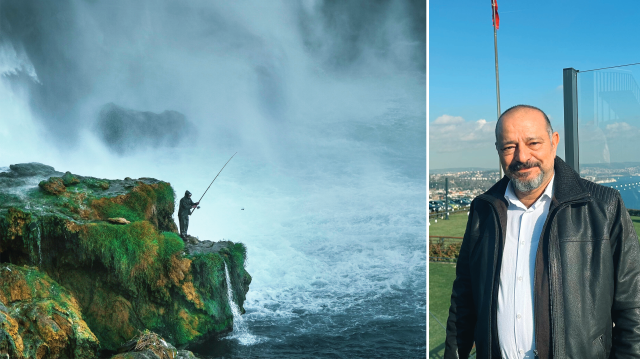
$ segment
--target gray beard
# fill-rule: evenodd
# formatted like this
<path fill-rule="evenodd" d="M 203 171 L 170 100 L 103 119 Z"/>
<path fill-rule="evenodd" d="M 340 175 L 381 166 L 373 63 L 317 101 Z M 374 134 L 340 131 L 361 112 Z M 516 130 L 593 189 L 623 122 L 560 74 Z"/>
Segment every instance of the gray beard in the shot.
<path fill-rule="evenodd" d="M 538 188 L 542 185 L 544 178 L 544 172 L 540 171 L 539 175 L 532 179 L 527 181 L 516 178 L 518 177 L 512 176 L 510 177 L 511 181 L 516 189 L 520 192 L 529 192 Z"/>

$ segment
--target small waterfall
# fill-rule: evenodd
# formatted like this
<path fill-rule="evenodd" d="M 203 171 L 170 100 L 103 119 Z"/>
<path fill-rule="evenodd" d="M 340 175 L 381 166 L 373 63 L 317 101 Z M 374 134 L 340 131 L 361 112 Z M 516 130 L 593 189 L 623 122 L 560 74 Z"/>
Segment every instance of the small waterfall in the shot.
<path fill-rule="evenodd" d="M 41 243 L 41 236 L 40 225 L 38 225 L 36 226 L 37 232 L 37 239 L 36 237 L 38 248 L 39 265 L 38 267 L 41 271 L 42 267 L 42 262 Z"/>
<path fill-rule="evenodd" d="M 249 333 L 246 322 L 245 321 L 241 314 L 238 306 L 233 299 L 233 294 L 230 280 L 230 276 L 227 267 L 226 260 L 224 264 L 225 269 L 225 273 L 227 288 L 228 299 L 229 303 L 233 316 L 233 328 L 232 335 L 228 338 L 233 339 L 237 339 L 241 345 L 252 345 L 260 342 L 258 337 Z"/>
<path fill-rule="evenodd" d="M 39 223 L 35 222 L 35 223 L 31 222 L 30 229 L 28 237 L 30 240 L 28 246 L 30 255 L 30 259 L 35 266 L 35 247 L 37 245 L 38 265 L 41 269 L 42 265 L 41 236 L 42 237 Z M 33 240 L 36 240 L 34 245 Z"/>

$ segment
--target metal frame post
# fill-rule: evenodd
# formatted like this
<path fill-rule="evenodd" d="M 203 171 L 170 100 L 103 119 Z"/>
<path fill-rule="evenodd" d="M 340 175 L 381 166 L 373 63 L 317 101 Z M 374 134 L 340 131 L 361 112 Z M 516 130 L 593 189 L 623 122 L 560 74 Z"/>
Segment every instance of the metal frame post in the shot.
<path fill-rule="evenodd" d="M 448 194 L 449 190 L 448 181 L 449 183 L 448 178 L 445 178 L 445 219 L 448 220 L 449 220 L 449 201 Z"/>
<path fill-rule="evenodd" d="M 564 108 L 565 147 L 565 162 L 579 174 L 579 150 L 578 127 L 578 108 L 577 85 L 577 75 L 578 71 L 572 68 L 565 68 L 563 71 L 563 86 Z"/>

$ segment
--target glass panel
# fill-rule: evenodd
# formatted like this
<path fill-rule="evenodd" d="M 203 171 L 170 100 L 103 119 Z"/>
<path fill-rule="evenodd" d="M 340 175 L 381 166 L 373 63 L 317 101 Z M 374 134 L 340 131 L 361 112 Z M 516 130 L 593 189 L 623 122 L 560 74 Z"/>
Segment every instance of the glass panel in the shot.
<path fill-rule="evenodd" d="M 635 77 L 640 75 L 640 65 L 584 72 L 578 72 L 578 114 L 580 175 L 584 178 L 619 190 L 627 208 L 640 209 L 640 87 Z"/>

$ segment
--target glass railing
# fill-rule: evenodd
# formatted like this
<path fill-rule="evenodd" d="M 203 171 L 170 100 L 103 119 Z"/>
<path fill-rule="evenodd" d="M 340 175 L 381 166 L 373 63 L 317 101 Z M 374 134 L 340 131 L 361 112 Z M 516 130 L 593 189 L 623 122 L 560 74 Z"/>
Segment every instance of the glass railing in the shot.
<path fill-rule="evenodd" d="M 640 209 L 640 69 L 640 65 L 620 67 L 589 71 L 580 71 L 577 76 L 578 110 L 578 126 L 580 173 L 582 177 L 603 185 L 615 188 L 619 190 L 627 208 Z"/>

